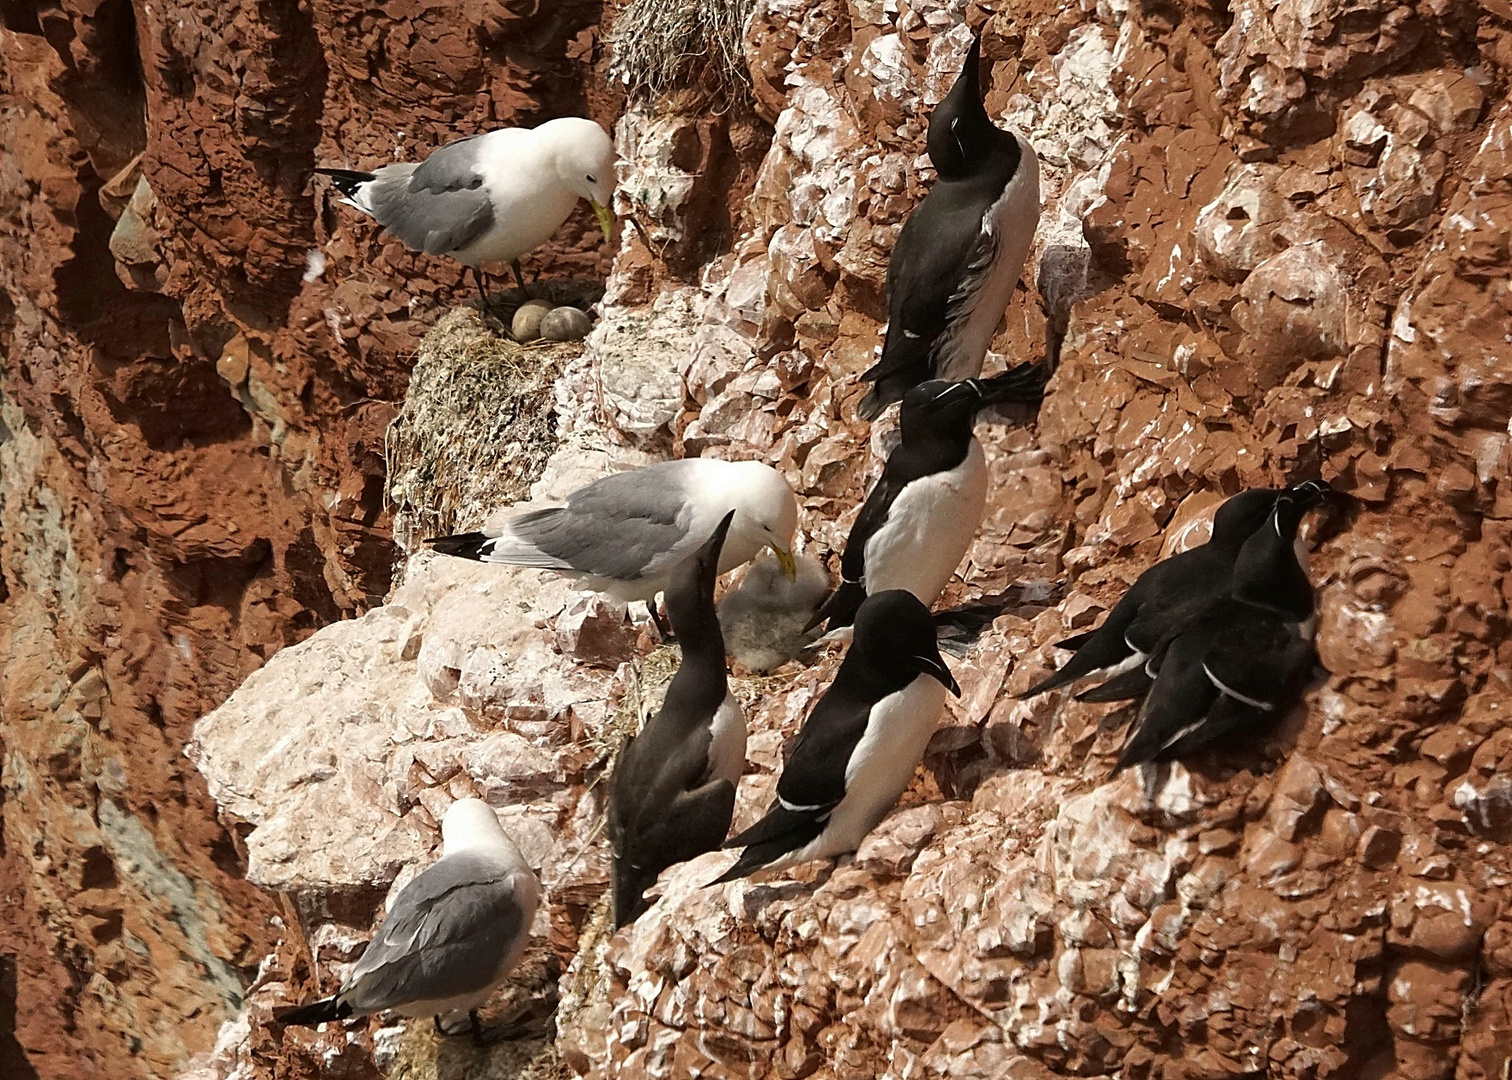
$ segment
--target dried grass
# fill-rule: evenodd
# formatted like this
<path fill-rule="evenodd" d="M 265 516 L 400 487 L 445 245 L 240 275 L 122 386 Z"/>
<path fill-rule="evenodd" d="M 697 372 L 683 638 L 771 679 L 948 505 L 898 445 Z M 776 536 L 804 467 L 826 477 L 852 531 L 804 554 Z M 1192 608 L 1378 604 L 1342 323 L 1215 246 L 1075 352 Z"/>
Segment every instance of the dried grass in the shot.
<path fill-rule="evenodd" d="M 750 79 L 743 49 L 744 30 L 756 5 L 754 0 L 695 0 L 673 4 L 663 0 L 632 0 L 617 16 L 606 37 L 611 49 L 610 76 L 623 82 L 631 94 L 657 98 L 671 91 L 699 86 L 720 94 L 730 101 L 749 96 Z"/>
<path fill-rule="evenodd" d="M 386 436 L 387 481 L 385 495 L 392 512 L 395 541 L 408 553 L 425 538 L 477 527 L 499 506 L 525 498 L 558 444 L 554 383 L 566 363 L 581 354 L 582 343 L 537 343 L 522 345 L 487 328 L 477 307 L 465 306 L 446 313 L 421 343 L 403 408 Z M 602 292 L 602 285 L 582 282 L 538 283 L 532 291 L 554 302 L 586 306 Z M 494 295 L 488 312 L 506 325 L 523 299 L 516 290 Z"/>

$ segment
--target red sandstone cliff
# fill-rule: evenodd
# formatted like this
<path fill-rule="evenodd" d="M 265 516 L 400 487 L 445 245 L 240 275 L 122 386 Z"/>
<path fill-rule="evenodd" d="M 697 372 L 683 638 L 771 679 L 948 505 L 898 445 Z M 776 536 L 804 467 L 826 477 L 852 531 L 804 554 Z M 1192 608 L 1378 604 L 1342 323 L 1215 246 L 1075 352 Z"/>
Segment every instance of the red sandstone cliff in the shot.
<path fill-rule="evenodd" d="M 570 962 L 557 1068 L 598 1076 L 1307 1076 L 1504 1077 L 1512 1041 L 1512 645 L 1508 641 L 1512 372 L 1512 8 L 1476 3 L 1185 4 L 760 3 L 745 37 L 756 112 L 709 116 L 698 99 L 629 107 L 623 192 L 660 250 L 622 243 L 599 336 L 558 382 L 564 445 L 542 484 L 550 492 L 639 450 L 769 454 L 789 471 L 820 546 L 836 544 L 875 464 L 852 407 L 879 328 L 885 254 L 922 187 L 922 117 L 947 85 L 965 43 L 957 25 L 989 23 L 990 110 L 1026 132 L 1045 160 L 1046 219 L 998 350 L 1060 364 L 1037 425 L 990 437 L 996 495 L 960 593 L 1028 586 L 959 672 L 967 695 L 935 742 L 915 790 L 853 864 L 774 887 L 701 892 L 705 860 L 672 875 L 669 896 L 630 934 L 593 945 L 602 851 L 568 862 L 593 832 L 599 752 L 646 671 L 610 611 L 529 576 L 413 561 L 393 602 L 279 655 L 198 730 L 194 753 L 217 798 L 180 754 L 192 724 L 281 648 L 383 599 L 392 555 L 382 509 L 383 430 L 404 397 L 411 356 L 460 277 L 325 207 L 305 181 L 315 161 L 367 163 L 489 123 L 580 111 L 612 120 L 595 5 L 297 6 L 39 8 L 5 3 L 0 342 L 5 351 L 0 619 L 5 751 L 3 895 L 20 897 L 0 957 L 18 975 L 13 1036 L 0 979 L 0 1065 L 59 1077 L 173 1075 L 210 1042 L 265 954 L 264 987 L 200 1071 L 215 1076 L 371 1074 L 370 1036 L 279 1034 L 265 1026 L 270 1001 L 309 988 L 304 935 L 339 960 L 401 863 L 430 849 L 434 809 L 475 790 L 510 805 L 553 894 L 537 972 Z M 1169 775 L 1158 789 L 1104 781 L 1119 734 L 1093 706 L 1013 702 L 1069 626 L 1082 626 L 1216 495 L 1311 468 L 1361 500 L 1356 514 L 1313 538 L 1327 680 L 1274 738 Z M 755 732 L 745 815 L 834 660 L 744 686 Z M 539 261 L 557 273 L 604 269 L 571 235 Z M 118 229 L 137 153 L 150 190 L 136 231 Z M 376 1058 L 393 1076 L 435 1049 L 377 1039 Z M 300 832 L 307 810 L 349 814 L 350 835 Z M 501 621 L 500 596 L 527 610 Z"/>

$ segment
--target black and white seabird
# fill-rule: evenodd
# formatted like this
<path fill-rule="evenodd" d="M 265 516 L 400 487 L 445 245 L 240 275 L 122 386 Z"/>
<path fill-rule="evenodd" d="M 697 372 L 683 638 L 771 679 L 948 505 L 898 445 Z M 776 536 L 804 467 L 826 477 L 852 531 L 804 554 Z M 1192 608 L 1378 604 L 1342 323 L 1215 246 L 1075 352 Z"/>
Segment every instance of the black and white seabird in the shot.
<path fill-rule="evenodd" d="M 1097 629 L 1060 642 L 1059 647 L 1076 650 L 1074 656 L 1058 670 L 1019 695 L 1020 699 L 1032 697 L 1089 677 L 1116 680 L 1127 673 L 1137 682 L 1131 689 L 1148 689 L 1139 671 L 1175 613 L 1191 603 L 1202 603 L 1227 591 L 1234 564 L 1245 541 L 1267 522 L 1282 490 L 1256 487 L 1226 499 L 1214 516 L 1211 538 L 1204 544 L 1169 557 L 1141 574 Z M 1121 697 L 1099 697 L 1095 689 L 1086 693 L 1089 700 L 1121 700 Z M 1118 686 L 1109 686 L 1109 693 L 1120 693 Z"/>
<path fill-rule="evenodd" d="M 947 690 L 959 696 L 959 687 L 939 654 L 934 624 L 925 606 L 908 591 L 892 590 L 869 595 L 856 614 L 853 640 L 835 678 L 808 717 L 778 780 L 776 800 L 759 822 L 724 845 L 745 848 L 737 862 L 715 883 L 730 881 L 760 870 L 778 870 L 810 860 L 853 852 L 905 791 L 938 723 Z"/>
<path fill-rule="evenodd" d="M 713 599 L 721 548 L 734 513 L 728 514 L 701 548 L 678 568 L 665 594 L 667 612 L 682 652 L 681 663 L 669 686 L 661 709 L 622 749 L 610 779 L 607 821 L 613 856 L 613 917 L 616 928 L 633 921 L 649 906 L 643 895 L 664 869 L 720 847 L 727 835 L 734 807 L 736 787 L 744 767 L 747 731 L 743 711 L 728 687 L 724 642 Z"/>
<path fill-rule="evenodd" d="M 525 948 L 541 892 L 538 879 L 503 830 L 491 808 L 479 799 L 461 799 L 450 807 L 442 820 L 443 856 L 399 891 L 369 945 L 334 995 L 296 1007 L 274 1010 L 274 1019 L 280 1024 L 308 1026 L 390 1010 L 407 1017 L 434 1016 L 439 1030 L 445 1018 L 468 1014 L 474 1036 L 482 1035 L 476 1011 L 511 971 Z"/>
<path fill-rule="evenodd" d="M 860 377 L 875 384 L 858 407 L 858 415 L 870 421 L 913 386 L 933 378 L 956 380 L 978 376 L 992 338 L 1011 299 L 1033 239 L 1039 217 L 1039 168 L 1036 154 L 1026 139 L 995 126 L 984 108 L 979 83 L 980 35 L 973 41 L 958 80 L 931 115 L 927 139 L 928 152 L 938 178 L 905 223 L 891 255 L 887 284 L 889 321 L 880 361 Z"/>
<path fill-rule="evenodd" d="M 546 242 L 570 215 L 579 198 L 589 201 L 607 240 L 612 237 L 613 221 L 609 206 L 615 185 L 615 154 L 610 136 L 596 123 L 580 117 L 554 119 L 531 129 L 507 128 L 454 140 L 431 153 L 423 162 L 390 164 L 369 172 L 317 167 L 316 173 L 330 176 L 343 201 L 368 214 L 412 249 L 452 258 L 473 270 L 481 293 L 486 297 L 481 265 L 494 262 L 510 262 L 521 290 L 526 290 L 518 259 Z"/>
<path fill-rule="evenodd" d="M 901 442 L 891 453 L 850 532 L 841 561 L 842 582 L 813 619 L 811 626 L 826 620 L 830 631 L 849 625 L 867 593 L 905 588 L 929 608 L 938 599 L 975 538 L 984 510 L 988 477 L 984 452 L 972 429 L 980 409 L 1005 402 L 1038 402 L 1043 395 L 1046 374 L 1036 365 L 1022 365 L 996 377 L 955 382 L 932 380 L 911 388 L 904 396 L 900 416 Z"/>
<path fill-rule="evenodd" d="M 1278 494 L 1269 520 L 1244 543 L 1235 563 L 1228 595 L 1210 601 L 1164 635 L 1143 666 L 1154 680 L 1113 773 L 1136 763 L 1178 759 L 1233 735 L 1273 725 L 1290 707 L 1314 666 L 1315 592 L 1296 551 L 1297 531 L 1302 517 L 1328 490 L 1319 485 L 1300 485 Z"/>
<path fill-rule="evenodd" d="M 440 553 L 487 562 L 547 569 L 579 581 L 586 588 L 627 600 L 643 600 L 654 606 L 655 596 L 666 588 L 677 567 L 704 543 L 724 516 L 736 512 L 720 553 L 719 574 L 748 562 L 763 549 L 771 547 L 789 578 L 797 574 L 791 548 L 797 522 L 797 502 L 792 490 L 778 471 L 758 461 L 731 462 L 711 458 L 690 458 L 658 463 L 608 476 L 570 493 L 564 506 L 525 511 L 510 518 L 498 527 L 425 541 Z"/>

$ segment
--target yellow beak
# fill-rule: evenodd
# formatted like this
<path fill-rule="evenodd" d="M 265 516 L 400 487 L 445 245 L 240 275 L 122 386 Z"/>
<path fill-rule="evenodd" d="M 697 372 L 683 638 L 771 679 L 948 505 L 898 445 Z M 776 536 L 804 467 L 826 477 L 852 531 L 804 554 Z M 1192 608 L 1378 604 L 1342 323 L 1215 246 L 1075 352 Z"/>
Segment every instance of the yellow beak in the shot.
<path fill-rule="evenodd" d="M 791 583 L 796 581 L 797 568 L 795 558 L 790 551 L 775 544 L 769 545 L 776 556 L 780 566 L 787 580 Z"/>
<path fill-rule="evenodd" d="M 590 205 L 599 223 L 606 241 L 613 240 L 614 219 L 610 209 L 594 200 L 589 199 Z"/>

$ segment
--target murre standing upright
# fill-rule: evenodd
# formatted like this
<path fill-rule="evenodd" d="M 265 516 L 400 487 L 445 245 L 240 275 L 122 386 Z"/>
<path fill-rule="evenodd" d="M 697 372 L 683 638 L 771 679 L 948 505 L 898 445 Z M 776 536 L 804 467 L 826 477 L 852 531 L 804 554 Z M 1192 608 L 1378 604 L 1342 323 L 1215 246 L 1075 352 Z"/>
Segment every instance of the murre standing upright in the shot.
<path fill-rule="evenodd" d="M 1329 489 L 1320 484 L 1301 484 L 1278 494 L 1267 522 L 1244 543 L 1233 568 L 1231 589 L 1167 631 L 1144 664 L 1155 679 L 1113 772 L 1140 762 L 1174 760 L 1230 736 L 1280 719 L 1299 692 L 1314 664 L 1315 591 L 1296 551 L 1298 525 L 1308 509 L 1320 502 Z"/>
<path fill-rule="evenodd" d="M 1044 394 L 1045 372 L 1035 365 L 1021 365 L 996 377 L 955 382 L 932 380 L 911 388 L 904 396 L 900 416 L 901 441 L 891 454 L 851 529 L 841 561 L 842 582 L 811 620 L 810 627 L 826 621 L 830 631 L 849 625 L 868 593 L 905 588 L 929 608 L 939 597 L 977 534 L 985 504 L 988 477 L 985 455 L 972 427 L 981 409 L 1008 401 L 1038 402 Z"/>
<path fill-rule="evenodd" d="M 880 361 L 860 377 L 875 384 L 858 407 L 858 416 L 871 421 L 915 384 L 934 378 L 958 380 L 978 376 L 988 347 L 1020 277 L 1039 219 L 1039 169 L 1036 154 L 1026 139 L 995 126 L 983 106 L 979 82 L 980 34 L 971 43 L 960 77 L 931 115 L 926 146 L 938 178 L 903 226 L 891 256 L 887 282 L 889 322 Z"/>
<path fill-rule="evenodd" d="M 643 894 L 666 868 L 720 847 L 728 832 L 735 801 L 736 787 L 744 767 L 747 731 L 742 708 L 728 689 L 724 642 L 713 599 L 722 545 L 735 513 L 728 513 L 705 543 L 676 570 L 665 594 L 666 609 L 682 652 L 682 661 L 669 686 L 661 709 L 622 749 L 609 783 L 608 829 L 613 855 L 613 917 L 616 928 L 633 921 L 649 906 Z"/>
<path fill-rule="evenodd" d="M 1186 604 L 1205 601 L 1228 590 L 1233 566 L 1245 541 L 1268 520 L 1281 490 L 1257 487 L 1232 496 L 1220 506 L 1214 517 L 1209 541 L 1161 561 L 1140 575 L 1098 628 L 1058 643 L 1059 647 L 1074 649 L 1076 654 L 1058 670 L 1020 694 L 1020 698 L 1030 698 L 1087 677 L 1113 678 L 1138 668 L 1154 648 L 1171 613 Z"/>
<path fill-rule="evenodd" d="M 947 690 L 959 697 L 960 689 L 939 653 L 934 624 L 925 606 L 908 591 L 892 590 L 869 596 L 857 611 L 853 640 L 835 678 L 808 717 L 778 780 L 776 799 L 762 819 L 724 845 L 745 848 L 737 862 L 714 883 L 730 881 L 760 870 L 778 870 L 809 860 L 853 852 L 904 792 L 938 723 Z"/>

